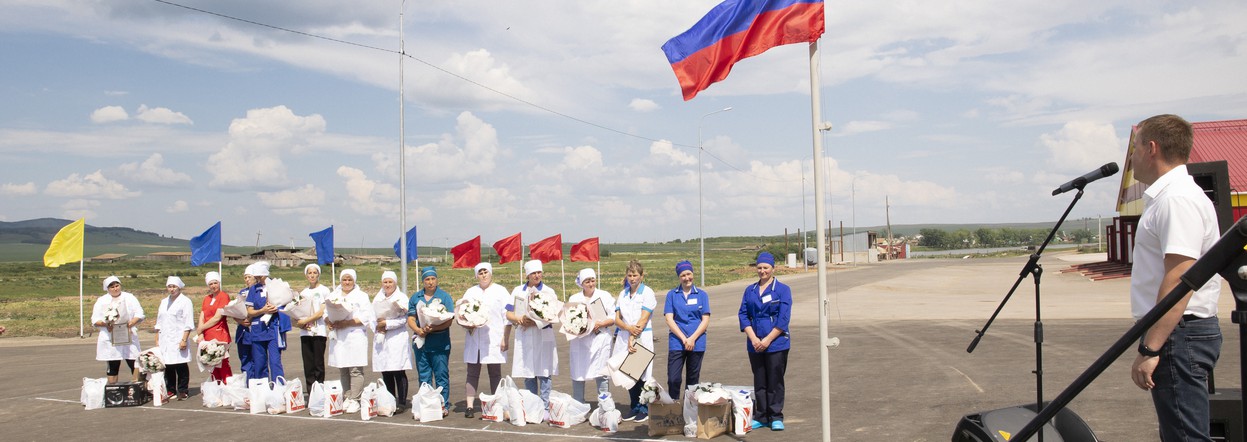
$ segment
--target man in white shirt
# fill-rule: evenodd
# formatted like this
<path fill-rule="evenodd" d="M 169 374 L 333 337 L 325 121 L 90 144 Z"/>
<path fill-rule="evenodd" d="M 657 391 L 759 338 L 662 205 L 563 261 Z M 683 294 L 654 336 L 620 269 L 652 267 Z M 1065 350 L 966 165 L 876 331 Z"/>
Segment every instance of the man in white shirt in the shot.
<path fill-rule="evenodd" d="M 1149 186 L 1144 193 L 1144 207 L 1135 236 L 1131 288 L 1132 315 L 1138 321 L 1179 283 L 1179 279 L 1220 237 L 1214 206 L 1186 170 L 1186 166 L 1193 143 L 1191 124 L 1176 115 L 1158 115 L 1139 122 L 1132 138 L 1131 162 L 1135 179 Z M 1219 357 L 1222 339 L 1216 314 L 1222 278 L 1215 276 L 1202 287 L 1189 293 L 1146 332 L 1138 347 L 1139 354 L 1132 365 L 1132 379 L 1138 387 L 1151 391 L 1159 422 L 1161 441 L 1211 440 L 1207 380 Z"/>

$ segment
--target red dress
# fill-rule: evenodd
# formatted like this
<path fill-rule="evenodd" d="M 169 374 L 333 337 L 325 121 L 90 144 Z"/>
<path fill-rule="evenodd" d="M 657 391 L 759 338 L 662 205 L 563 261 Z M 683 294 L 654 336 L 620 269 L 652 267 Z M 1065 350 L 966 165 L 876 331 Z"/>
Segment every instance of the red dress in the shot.
<path fill-rule="evenodd" d="M 222 291 L 207 296 L 204 298 L 201 309 L 205 320 L 212 318 L 220 308 L 222 308 L 229 303 L 230 299 L 229 295 Z M 227 319 L 223 317 L 220 321 L 203 332 L 202 340 L 215 340 L 227 343 L 231 343 L 231 338 L 227 324 Z M 233 375 L 228 356 L 219 367 L 213 369 L 211 373 L 212 377 L 217 380 L 223 381 Z"/>

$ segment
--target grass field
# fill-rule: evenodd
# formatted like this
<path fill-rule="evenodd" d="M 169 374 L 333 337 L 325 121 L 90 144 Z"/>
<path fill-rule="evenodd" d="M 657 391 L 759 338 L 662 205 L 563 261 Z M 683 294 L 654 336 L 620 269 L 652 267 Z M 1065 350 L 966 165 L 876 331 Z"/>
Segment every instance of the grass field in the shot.
<path fill-rule="evenodd" d="M 77 335 L 79 331 L 79 281 L 77 264 L 48 269 L 37 262 L 0 263 L 0 324 L 8 328 L 7 336 L 42 336 L 65 337 Z M 206 291 L 202 275 L 217 269 L 215 264 L 193 267 L 186 263 L 135 261 L 124 261 L 116 263 L 87 263 L 84 270 L 83 291 L 83 309 L 88 321 L 94 301 L 105 292 L 100 285 L 108 275 L 117 275 L 122 281 L 123 289 L 136 295 L 149 318 L 153 320 L 161 298 L 165 296 L 164 285 L 168 275 L 179 275 L 188 284 L 185 292 L 195 300 L 196 310 Z M 612 293 L 622 291 L 622 280 L 627 262 L 635 258 L 645 266 L 647 284 L 660 293 L 678 285 L 673 266 L 680 260 L 698 261 L 697 242 L 678 244 L 641 244 L 624 247 L 611 246 L 610 256 L 604 256 L 600 266 L 599 287 Z M 743 240 L 707 245 L 705 276 L 707 286 L 756 277 L 750 264 L 756 255 L 757 242 L 751 246 Z M 574 282 L 576 272 L 586 267 L 599 268 L 599 262 L 563 262 L 563 273 L 559 261 L 544 264 L 545 282 L 565 297 L 580 291 Z M 457 300 L 475 281 L 472 269 L 452 269 L 439 266 L 439 285 Z M 380 274 L 386 270 L 399 270 L 395 266 L 368 265 L 356 267 L 361 287 L 371 295 L 379 291 Z M 495 282 L 511 289 L 522 281 L 519 261 L 495 266 Z M 307 286 L 301 268 L 275 268 L 271 269 L 271 277 L 285 280 L 298 290 Z M 243 266 L 225 266 L 223 275 L 225 291 L 235 293 L 241 289 Z M 419 268 L 412 264 L 408 270 L 408 292 L 420 290 Z M 725 294 L 711 293 L 712 296 L 738 297 L 739 293 Z M 329 268 L 325 265 L 323 282 L 329 282 Z M 777 274 L 802 271 L 784 269 L 782 265 Z"/>

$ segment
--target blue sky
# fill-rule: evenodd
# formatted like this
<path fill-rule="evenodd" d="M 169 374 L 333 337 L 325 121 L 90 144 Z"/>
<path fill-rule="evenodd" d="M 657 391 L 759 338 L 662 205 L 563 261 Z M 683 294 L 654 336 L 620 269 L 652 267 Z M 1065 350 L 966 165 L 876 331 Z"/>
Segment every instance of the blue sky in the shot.
<path fill-rule="evenodd" d="M 522 231 L 527 243 L 559 232 L 567 242 L 598 235 L 604 242 L 663 241 L 697 237 L 697 149 L 699 123 L 707 153 L 702 164 L 706 235 L 770 235 L 814 226 L 807 47 L 784 46 L 737 64 L 730 77 L 686 103 L 659 46 L 697 21 L 715 1 L 552 2 L 438 1 L 340 3 L 326 0 L 271 2 L 185 0 L 175 3 L 356 44 L 306 37 L 147 0 L 101 2 L 0 0 L 0 153 L 0 220 L 85 216 L 91 225 L 132 227 L 187 239 L 221 219 L 227 244 L 251 244 L 259 230 L 265 243 L 311 245 L 307 234 L 333 224 L 341 246 L 388 246 L 398 237 L 398 13 L 404 12 L 406 121 L 408 225 L 419 224 L 421 245 L 445 246 L 482 234 L 486 243 Z M 890 199 L 893 224 L 1054 221 L 1070 200 L 1049 195 L 1052 189 L 1109 161 L 1123 162 L 1130 125 L 1156 113 L 1176 113 L 1194 121 L 1247 118 L 1247 4 L 1233 1 L 1105 1 L 829 2 L 821 55 L 822 115 L 834 128 L 823 137 L 830 219 L 847 226 L 884 224 L 884 197 Z M 1071 217 L 1112 216 L 1119 176 L 1093 183 Z M 732 111 L 701 117 L 730 105 Z"/>

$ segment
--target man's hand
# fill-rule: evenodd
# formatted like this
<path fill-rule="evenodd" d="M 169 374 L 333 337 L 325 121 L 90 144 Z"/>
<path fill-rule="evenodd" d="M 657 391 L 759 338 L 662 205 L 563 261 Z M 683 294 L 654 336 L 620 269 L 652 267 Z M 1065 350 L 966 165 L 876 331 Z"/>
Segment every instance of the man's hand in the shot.
<path fill-rule="evenodd" d="M 1150 390 L 1155 387 L 1152 376 L 1159 363 L 1159 357 L 1151 357 L 1142 355 L 1138 355 L 1132 365 L 1131 372 L 1132 379 L 1136 386 L 1144 390 Z"/>

